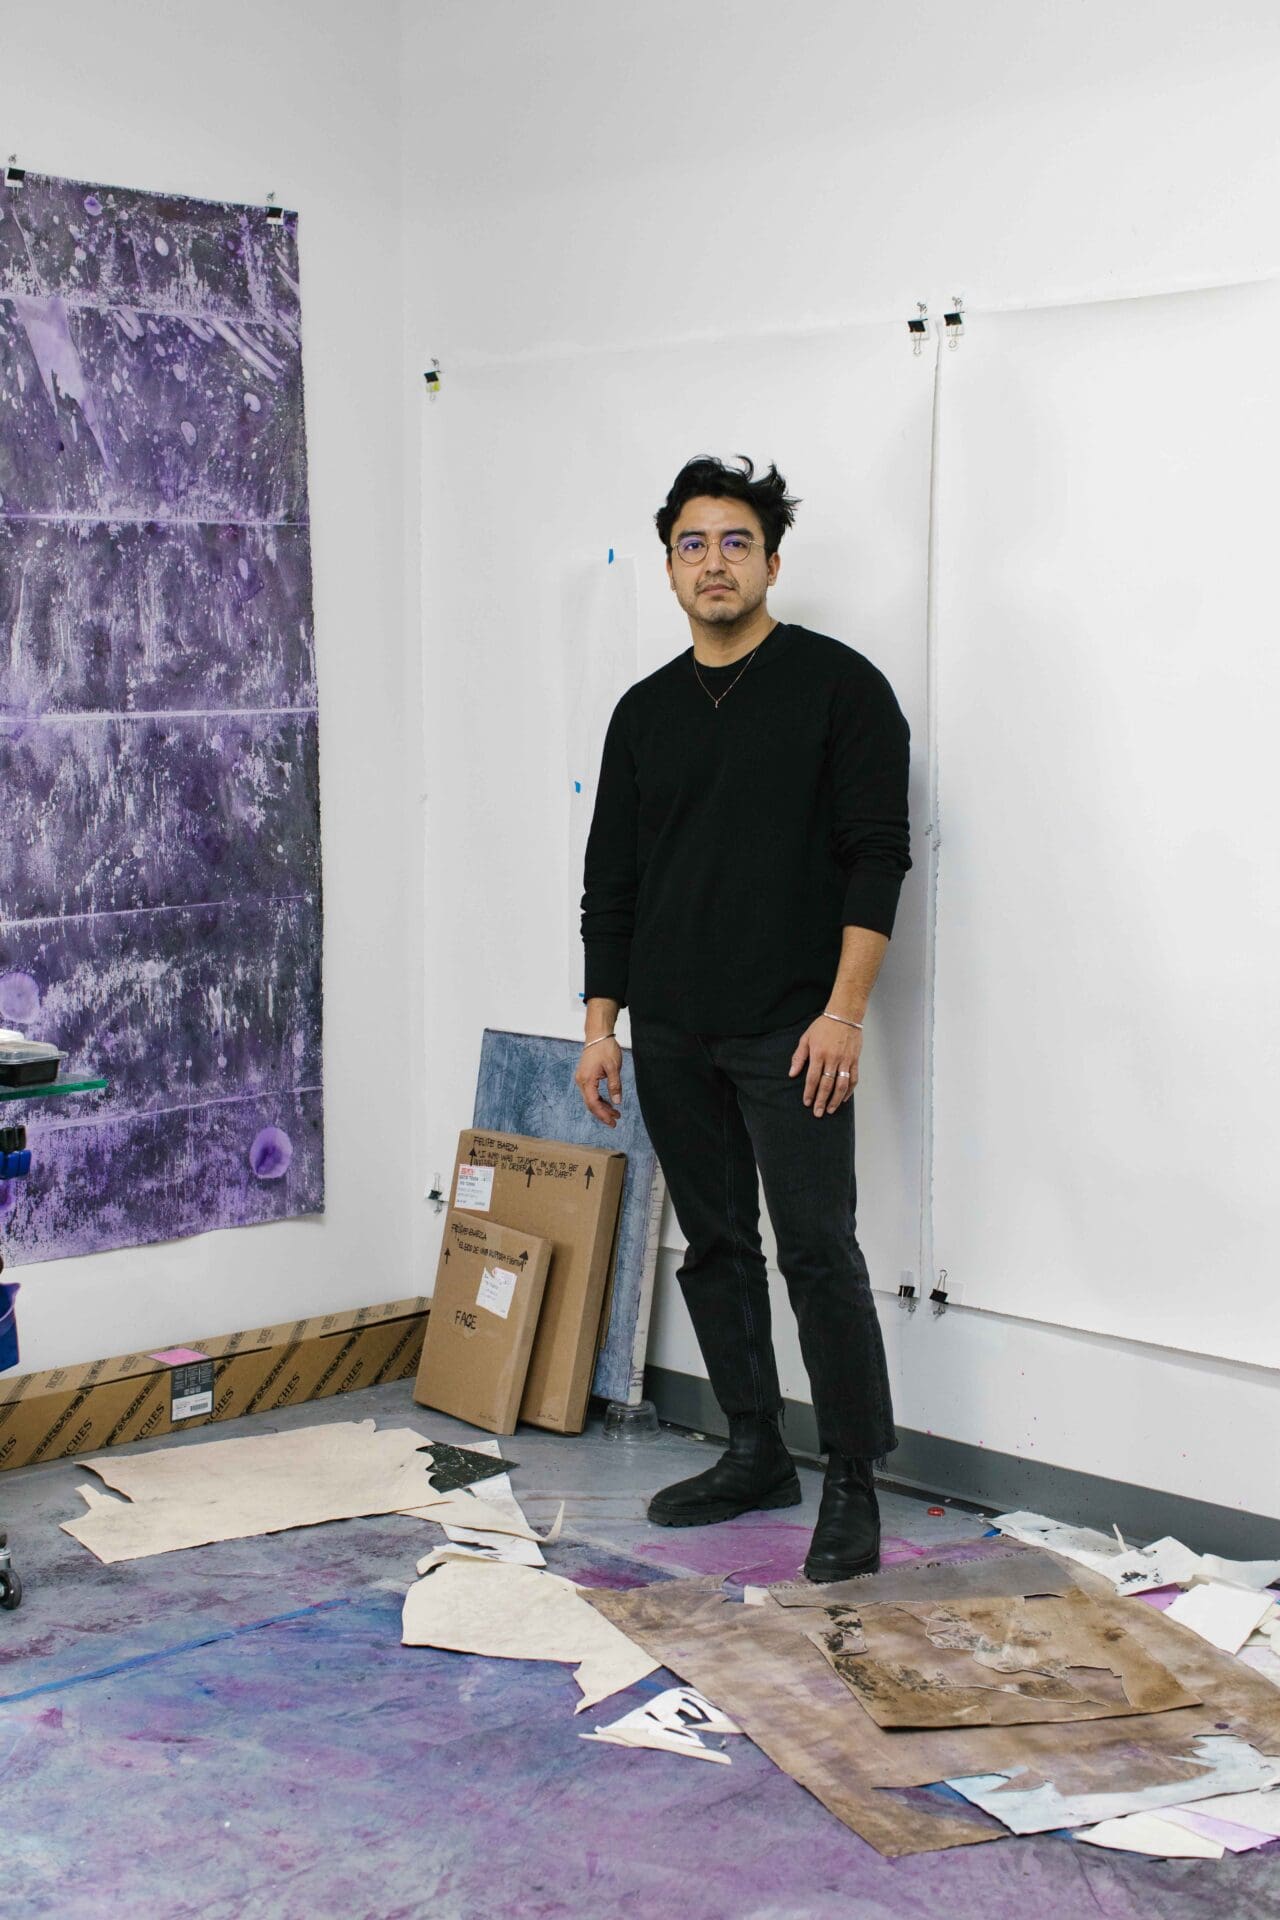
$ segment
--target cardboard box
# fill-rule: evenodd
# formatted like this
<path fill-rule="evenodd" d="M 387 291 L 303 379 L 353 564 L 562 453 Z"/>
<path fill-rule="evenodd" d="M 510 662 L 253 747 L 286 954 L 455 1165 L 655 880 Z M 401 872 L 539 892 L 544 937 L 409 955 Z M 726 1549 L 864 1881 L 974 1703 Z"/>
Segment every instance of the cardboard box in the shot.
<path fill-rule="evenodd" d="M 548 1241 L 468 1212 L 450 1211 L 447 1217 L 429 1323 L 414 1391 L 415 1401 L 497 1434 L 515 1433 L 552 1251 Z"/>
<path fill-rule="evenodd" d="M 0 1468 L 11 1468 L 89 1452 L 304 1401 L 411 1376 L 417 1367 L 430 1303 L 425 1298 L 416 1298 L 203 1340 L 184 1346 L 0 1379 Z"/>
<path fill-rule="evenodd" d="M 618 1151 L 471 1128 L 461 1133 L 451 1192 L 451 1207 L 543 1238 L 551 1243 L 551 1260 L 520 1413 L 521 1420 L 564 1434 L 583 1430 L 615 1250 L 626 1156 Z"/>

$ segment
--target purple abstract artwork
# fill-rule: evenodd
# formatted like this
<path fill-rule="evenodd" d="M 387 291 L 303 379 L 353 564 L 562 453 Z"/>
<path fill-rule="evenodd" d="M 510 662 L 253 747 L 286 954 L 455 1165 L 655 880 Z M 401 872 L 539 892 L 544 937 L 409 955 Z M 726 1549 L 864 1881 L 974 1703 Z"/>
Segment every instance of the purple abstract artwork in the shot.
<path fill-rule="evenodd" d="M 0 1192 L 7 1261 L 16 1265 L 322 1210 L 320 788 L 295 215 L 26 175 L 24 184 L 0 186 L 0 757 L 6 818 L 0 841 L 0 1023 L 65 1049 L 64 1074 L 105 1073 L 107 1093 L 27 1110 L 33 1173 Z"/>

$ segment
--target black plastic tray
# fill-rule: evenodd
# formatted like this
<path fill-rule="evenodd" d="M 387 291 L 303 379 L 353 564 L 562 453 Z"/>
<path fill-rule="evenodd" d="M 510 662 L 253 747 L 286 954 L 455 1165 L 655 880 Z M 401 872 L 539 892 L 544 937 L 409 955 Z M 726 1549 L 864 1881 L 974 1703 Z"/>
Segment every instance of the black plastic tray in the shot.
<path fill-rule="evenodd" d="M 57 1079 L 61 1065 L 60 1056 L 18 1063 L 0 1061 L 0 1085 L 12 1087 L 47 1085 Z"/>

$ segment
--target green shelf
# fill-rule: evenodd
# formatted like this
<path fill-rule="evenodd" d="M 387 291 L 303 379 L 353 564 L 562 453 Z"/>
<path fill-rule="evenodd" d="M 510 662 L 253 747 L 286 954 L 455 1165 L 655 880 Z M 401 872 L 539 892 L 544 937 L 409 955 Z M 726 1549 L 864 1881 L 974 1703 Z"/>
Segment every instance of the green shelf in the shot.
<path fill-rule="evenodd" d="M 44 1085 L 21 1087 L 0 1086 L 0 1102 L 10 1102 L 22 1100 L 40 1099 L 105 1089 L 108 1083 L 106 1079 L 101 1077 L 58 1080 Z"/>

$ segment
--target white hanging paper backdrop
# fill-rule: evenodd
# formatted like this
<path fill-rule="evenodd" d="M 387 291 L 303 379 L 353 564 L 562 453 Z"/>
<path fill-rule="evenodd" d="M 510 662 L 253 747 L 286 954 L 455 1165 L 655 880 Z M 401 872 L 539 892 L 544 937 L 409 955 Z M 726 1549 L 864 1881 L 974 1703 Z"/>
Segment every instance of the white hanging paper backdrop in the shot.
<path fill-rule="evenodd" d="M 565 695 L 568 826 L 567 907 L 570 1004 L 582 1008 L 583 972 L 580 919 L 586 846 L 594 810 L 601 756 L 609 719 L 620 696 L 638 676 L 637 633 L 637 575 L 635 561 L 609 552 L 575 570 L 566 583 L 562 637 Z"/>
<path fill-rule="evenodd" d="M 919 744 L 923 737 L 923 680 L 932 358 L 914 358 L 902 324 L 755 340 L 741 339 L 496 366 L 449 360 L 439 400 L 424 410 L 428 630 L 443 635 L 437 698 L 458 678 L 459 708 L 474 708 L 488 754 L 519 763 L 519 796 L 476 777 L 462 814 L 445 790 L 438 815 L 440 846 L 450 845 L 454 822 L 484 834 L 485 874 L 448 866 L 450 908 L 520 924 L 520 989 L 481 945 L 468 954 L 469 988 L 489 1009 L 486 1020 L 550 1034 L 582 1031 L 560 983 L 582 981 L 577 929 L 580 871 L 565 878 L 565 842 L 579 861 L 586 809 L 571 806 L 572 780 L 594 784 L 599 764 L 575 772 L 580 736 L 595 735 L 606 686 L 625 664 L 624 685 L 688 647 L 688 625 L 668 586 L 652 517 L 684 460 L 703 451 L 776 462 L 804 503 L 783 548 L 782 574 L 770 601 L 777 615 L 829 632 L 865 653 L 890 677 Z M 859 1100 L 860 1227 L 876 1284 L 896 1289 L 900 1266 L 914 1264 L 918 1232 L 921 932 L 925 790 L 921 760 L 912 787 L 918 873 L 910 877 L 867 1035 Z M 626 662 L 629 578 L 618 567 L 634 560 L 636 659 Z M 524 825 L 557 818 L 552 782 L 562 790 L 557 839 Z M 669 1214 L 663 1239 L 683 1244 Z"/>
<path fill-rule="evenodd" d="M 1270 1366 L 1280 1363 L 1280 1317 L 1275 1310 L 1276 1075 L 1280 1060 L 1280 863 L 1274 847 L 1275 737 L 1280 708 L 1280 651 L 1274 581 L 1280 498 L 1274 457 L 1280 437 L 1280 287 L 1273 284 L 979 320 L 945 366 L 939 580 L 941 832 L 936 1047 L 935 1252 L 969 1306 Z"/>

